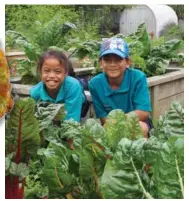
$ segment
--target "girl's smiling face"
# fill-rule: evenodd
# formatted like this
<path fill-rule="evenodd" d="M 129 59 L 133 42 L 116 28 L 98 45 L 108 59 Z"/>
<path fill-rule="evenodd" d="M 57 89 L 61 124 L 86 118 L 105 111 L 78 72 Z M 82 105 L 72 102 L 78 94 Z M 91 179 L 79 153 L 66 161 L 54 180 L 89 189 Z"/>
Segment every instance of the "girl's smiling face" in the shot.
<path fill-rule="evenodd" d="M 55 58 L 51 57 L 46 59 L 45 59 L 41 69 L 41 79 L 44 83 L 46 86 L 49 93 L 58 93 L 58 91 L 60 87 L 66 76 L 65 67 L 64 69 L 64 64 L 61 64 L 59 60 Z"/>

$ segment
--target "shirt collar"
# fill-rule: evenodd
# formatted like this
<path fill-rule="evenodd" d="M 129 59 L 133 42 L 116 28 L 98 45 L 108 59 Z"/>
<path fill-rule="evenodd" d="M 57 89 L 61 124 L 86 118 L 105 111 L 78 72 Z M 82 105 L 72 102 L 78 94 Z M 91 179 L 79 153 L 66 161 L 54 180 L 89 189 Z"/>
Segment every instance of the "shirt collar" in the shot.
<path fill-rule="evenodd" d="M 129 73 L 129 69 L 127 69 L 127 71 L 126 69 L 121 83 L 120 88 L 115 90 L 111 88 L 108 82 L 107 76 L 104 72 L 103 75 L 103 79 L 104 77 L 103 82 L 104 80 L 103 85 L 104 83 L 105 96 L 109 96 L 115 93 L 123 93 L 128 91 L 129 90 L 130 78 Z"/>

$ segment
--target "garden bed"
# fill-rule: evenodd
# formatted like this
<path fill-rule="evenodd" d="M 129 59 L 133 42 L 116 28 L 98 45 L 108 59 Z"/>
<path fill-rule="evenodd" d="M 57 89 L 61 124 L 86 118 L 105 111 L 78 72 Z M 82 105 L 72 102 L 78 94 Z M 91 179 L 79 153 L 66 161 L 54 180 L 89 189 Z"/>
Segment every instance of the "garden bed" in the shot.
<path fill-rule="evenodd" d="M 167 110 L 172 102 L 172 101 L 176 100 L 181 102 L 182 106 L 184 106 L 184 69 L 182 68 L 171 68 L 170 71 L 172 72 L 157 76 L 151 77 L 147 79 L 149 88 L 150 89 L 152 108 L 152 116 L 155 120 L 157 118 Z M 29 91 L 32 86 L 31 85 L 13 84 L 12 85 L 12 93 L 13 95 L 17 95 L 21 97 L 25 97 L 29 96 Z M 93 117 L 94 115 L 93 109 L 91 108 L 87 117 Z M 91 96 L 89 92 L 85 91 L 87 97 L 91 102 Z"/>

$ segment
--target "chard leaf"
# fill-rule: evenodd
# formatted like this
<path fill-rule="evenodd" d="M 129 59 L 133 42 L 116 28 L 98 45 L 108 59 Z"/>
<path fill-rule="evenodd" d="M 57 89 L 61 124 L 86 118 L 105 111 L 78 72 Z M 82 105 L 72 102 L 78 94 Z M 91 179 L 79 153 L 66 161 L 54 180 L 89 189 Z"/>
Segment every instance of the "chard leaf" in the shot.
<path fill-rule="evenodd" d="M 7 130 L 8 130 L 12 131 L 7 133 L 6 140 L 8 147 L 10 147 L 9 151 L 11 152 L 15 152 L 15 158 L 13 159 L 17 164 L 20 162 L 27 162 L 30 155 L 33 155 L 37 153 L 37 150 L 40 144 L 39 128 L 37 120 L 34 115 L 35 107 L 35 101 L 31 98 L 27 98 L 25 99 L 21 99 L 16 101 L 13 109 L 10 114 L 10 116 L 7 123 Z M 9 136 L 12 135 L 12 138 Z M 13 138 L 15 139 L 17 140 L 13 140 Z"/>
<path fill-rule="evenodd" d="M 177 55 L 176 50 L 178 50 L 180 48 L 181 40 L 175 39 L 168 41 L 163 44 L 162 45 L 153 47 L 150 54 L 153 57 L 161 57 L 163 59 L 170 59 Z"/>
<path fill-rule="evenodd" d="M 107 139 L 107 134 L 103 126 L 100 126 L 102 125 L 98 123 L 93 119 L 87 119 L 85 123 L 84 128 L 85 128 L 83 132 L 84 132 L 84 134 L 90 138 L 91 137 L 93 142 L 97 143 L 97 145 L 99 145 L 103 150 L 106 149 L 106 150 L 108 149 L 107 142 L 108 144 Z"/>
<path fill-rule="evenodd" d="M 45 102 L 41 102 L 37 104 L 37 109 L 36 116 L 38 120 L 39 124 L 40 130 L 41 131 L 46 128 L 48 128 L 49 125 L 52 124 L 53 120 L 59 121 L 63 120 L 65 113 L 64 109 L 64 105 L 62 104 L 56 104 Z"/>
<path fill-rule="evenodd" d="M 179 49 L 177 48 L 180 48 L 181 40 L 177 39 L 173 39 L 168 41 L 167 42 L 166 40 L 165 45 L 169 52 L 172 52 Z"/>
<path fill-rule="evenodd" d="M 127 40 L 130 49 L 131 55 L 137 55 L 143 58 L 145 58 L 149 55 L 150 51 L 151 45 L 148 33 L 146 29 L 146 27 L 145 23 L 143 23 L 139 25 L 136 32 L 130 35 L 128 36 L 130 37 L 126 37 L 126 42 Z"/>
<path fill-rule="evenodd" d="M 73 141 L 73 148 L 77 148 L 75 147 L 81 148 L 82 146 L 82 137 L 83 139 L 82 132 L 82 128 L 83 130 L 82 126 L 79 125 L 81 124 L 72 120 L 66 120 L 61 123 L 61 128 L 59 130 L 59 137 L 60 139 L 65 141 L 65 139 L 72 139 Z"/>
<path fill-rule="evenodd" d="M 169 128 L 169 132 L 170 136 L 175 135 L 184 135 L 184 111 L 181 104 L 178 102 L 173 102 L 171 106 L 168 111 L 167 116 L 167 125 Z"/>
<path fill-rule="evenodd" d="M 126 127 L 126 116 L 122 110 L 112 110 L 108 115 L 106 120 L 105 129 L 107 133 L 108 146 L 110 147 L 112 151 L 115 151 L 116 148 L 118 143 L 122 137 L 127 136 L 128 138 L 128 133 L 125 133 Z"/>
<path fill-rule="evenodd" d="M 149 179 L 146 173 L 143 169 L 144 164 L 143 164 L 141 152 L 142 152 L 143 146 L 146 140 L 144 138 L 134 141 L 132 141 L 126 138 L 123 138 L 118 145 L 115 153 L 112 160 L 108 160 L 105 166 L 104 172 L 101 181 L 101 190 L 103 198 L 120 199 L 126 199 L 145 198 L 143 197 L 149 198 L 153 197 L 145 190 L 149 187 L 145 187 L 149 184 Z"/>
<path fill-rule="evenodd" d="M 143 53 L 143 46 L 141 42 L 136 39 L 135 40 L 126 38 L 126 40 L 128 44 L 130 50 L 130 54 L 133 56 L 134 55 L 138 55 L 140 58 Z"/>
<path fill-rule="evenodd" d="M 141 24 L 139 25 L 136 33 L 135 34 L 138 38 L 138 39 L 143 45 L 143 53 L 139 56 L 143 57 L 143 58 L 148 56 L 150 51 L 150 47 L 151 45 L 148 33 L 146 29 L 146 26 L 144 22 L 143 24 Z"/>
<path fill-rule="evenodd" d="M 50 149 L 51 154 L 45 154 L 46 158 L 45 159 L 44 165 L 41 172 L 40 176 L 44 182 L 48 185 L 49 190 L 52 194 L 57 193 L 61 193 L 66 195 L 66 194 L 70 192 L 72 188 L 72 184 L 74 179 L 74 175 L 72 175 L 69 171 L 69 158 L 66 147 L 60 144 L 59 145 L 51 143 L 49 148 L 47 149 Z"/>
<path fill-rule="evenodd" d="M 134 68 L 139 69 L 144 72 L 146 71 L 146 64 L 145 60 L 141 57 L 137 55 L 132 55 L 131 57 L 132 65 Z"/>
<path fill-rule="evenodd" d="M 157 125 L 151 132 L 151 134 L 155 136 L 160 140 L 167 141 L 168 138 L 172 136 L 183 135 L 184 135 L 184 111 L 181 104 L 178 102 L 173 102 L 168 111 L 163 115 L 161 115 L 157 123 Z"/>
<path fill-rule="evenodd" d="M 5 159 L 5 172 L 7 176 L 9 173 L 9 171 L 8 171 L 10 167 L 11 163 L 11 159 L 7 157 Z"/>
<path fill-rule="evenodd" d="M 159 199 L 165 199 L 163 198 L 169 199 L 184 198 L 184 180 L 183 182 L 184 176 L 184 140 L 183 136 L 178 137 L 174 136 L 171 136 L 168 141 L 164 143 L 158 153 L 158 155 L 156 158 L 156 162 L 154 166 L 154 183 L 157 189 L 157 194 Z"/>
<path fill-rule="evenodd" d="M 124 113 L 122 110 L 117 109 L 110 112 L 107 118 L 106 122 L 105 129 L 107 133 L 108 145 L 112 150 L 112 151 L 116 151 L 115 150 L 119 141 L 124 137 L 126 137 L 133 140 L 143 137 L 143 134 L 140 126 L 139 121 L 134 111 L 126 115 Z"/>
<path fill-rule="evenodd" d="M 93 178 L 94 167 L 93 158 L 91 153 L 85 149 L 80 153 L 79 159 L 80 157 L 80 161 L 79 172 L 81 176 L 81 178 L 82 176 L 84 180 L 88 180 Z"/>
<path fill-rule="evenodd" d="M 153 136 L 157 137 L 159 141 L 163 141 L 163 142 L 167 141 L 168 137 L 169 137 L 169 133 L 167 129 L 167 114 L 162 115 L 160 116 L 156 125 L 150 132 L 150 135 Z"/>
<path fill-rule="evenodd" d="M 98 195 L 99 189 L 99 179 L 103 172 L 106 160 L 107 160 L 106 157 L 107 155 L 111 155 L 110 151 L 107 145 L 107 135 L 104 128 L 98 123 L 94 120 L 92 119 L 88 119 L 84 125 L 85 129 L 83 131 L 84 138 L 83 139 L 83 150 L 80 154 L 80 175 L 84 174 L 81 172 L 84 172 L 86 176 L 85 177 L 93 180 L 93 183 L 91 180 L 91 185 L 96 186 L 95 191 Z M 88 174 L 85 173 L 87 172 Z"/>
<path fill-rule="evenodd" d="M 150 57 L 150 58 L 146 60 L 146 64 L 147 68 L 146 71 L 145 71 L 148 76 L 153 76 L 163 74 L 165 73 L 169 63 L 169 61 L 164 59 L 160 57 Z"/>
<path fill-rule="evenodd" d="M 162 145 L 161 141 L 160 141 L 155 137 L 153 136 L 149 138 L 146 142 L 143 147 L 143 151 L 145 163 L 148 164 L 152 165 L 156 163 L 156 159 L 158 154 L 161 149 Z"/>
<path fill-rule="evenodd" d="M 80 162 L 80 166 L 84 166 L 82 165 L 85 164 L 85 166 L 88 170 L 88 176 L 89 178 L 93 177 L 97 185 L 98 181 L 98 177 L 99 177 L 102 175 L 103 171 L 107 158 L 107 154 L 109 154 L 109 153 L 104 151 L 104 149 L 97 144 L 95 144 L 97 143 L 93 140 L 84 141 L 87 143 L 83 148 L 82 152 L 79 153 Z M 84 167 L 83 170 L 85 170 Z M 82 171 L 82 169 L 79 170 Z M 81 172 L 80 174 L 82 174 Z"/>
<path fill-rule="evenodd" d="M 17 164 L 13 162 L 11 162 L 9 168 L 9 172 L 11 175 L 18 176 L 22 179 L 27 176 L 28 176 L 29 172 L 29 170 L 26 164 L 25 163 L 21 163 Z"/>
<path fill-rule="evenodd" d="M 143 137 L 143 133 L 141 127 L 139 123 L 139 120 L 135 112 L 131 112 L 126 115 L 127 119 L 126 120 L 126 132 L 128 133 L 129 139 L 134 140 L 139 139 Z"/>
<path fill-rule="evenodd" d="M 52 125 L 47 126 L 49 127 L 44 129 L 41 131 L 42 136 L 49 142 L 57 143 L 62 141 L 61 140 L 59 137 L 59 127 L 56 126 L 51 124 Z"/>
<path fill-rule="evenodd" d="M 55 143 L 60 143 L 67 147 L 68 148 L 74 149 L 77 148 L 82 147 L 82 138 L 83 136 L 81 132 L 83 128 L 81 127 L 79 123 L 71 120 L 66 120 L 59 124 L 61 126 L 58 126 L 51 124 L 46 128 L 42 131 L 42 133 L 45 139 L 50 142 Z"/>

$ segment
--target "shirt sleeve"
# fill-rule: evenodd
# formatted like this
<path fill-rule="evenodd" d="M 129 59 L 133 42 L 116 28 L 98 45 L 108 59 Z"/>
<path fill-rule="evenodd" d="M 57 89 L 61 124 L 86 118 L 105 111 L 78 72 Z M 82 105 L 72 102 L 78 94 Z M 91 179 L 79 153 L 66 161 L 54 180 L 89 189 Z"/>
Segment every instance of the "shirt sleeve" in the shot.
<path fill-rule="evenodd" d="M 135 87 L 134 93 L 133 102 L 135 109 L 136 110 L 149 111 L 150 113 L 151 109 L 151 106 L 150 95 L 148 86 L 147 81 L 145 74 L 143 74 L 141 78 L 138 80 L 137 81 Z"/>
<path fill-rule="evenodd" d="M 32 87 L 29 92 L 30 96 L 37 101 L 39 98 L 39 96 L 34 88 L 35 87 Z"/>
<path fill-rule="evenodd" d="M 65 109 L 67 113 L 65 119 L 65 120 L 72 119 L 79 122 L 81 118 L 81 112 L 83 100 L 82 93 L 82 89 L 79 83 L 77 84 L 79 85 L 75 85 L 75 86 L 70 88 L 69 91 L 69 92 L 65 99 Z"/>
<path fill-rule="evenodd" d="M 89 82 L 89 89 L 92 99 L 92 101 L 96 115 L 97 118 L 103 118 L 107 116 L 108 115 L 104 108 L 102 103 L 99 97 L 95 88 L 91 82 Z"/>

